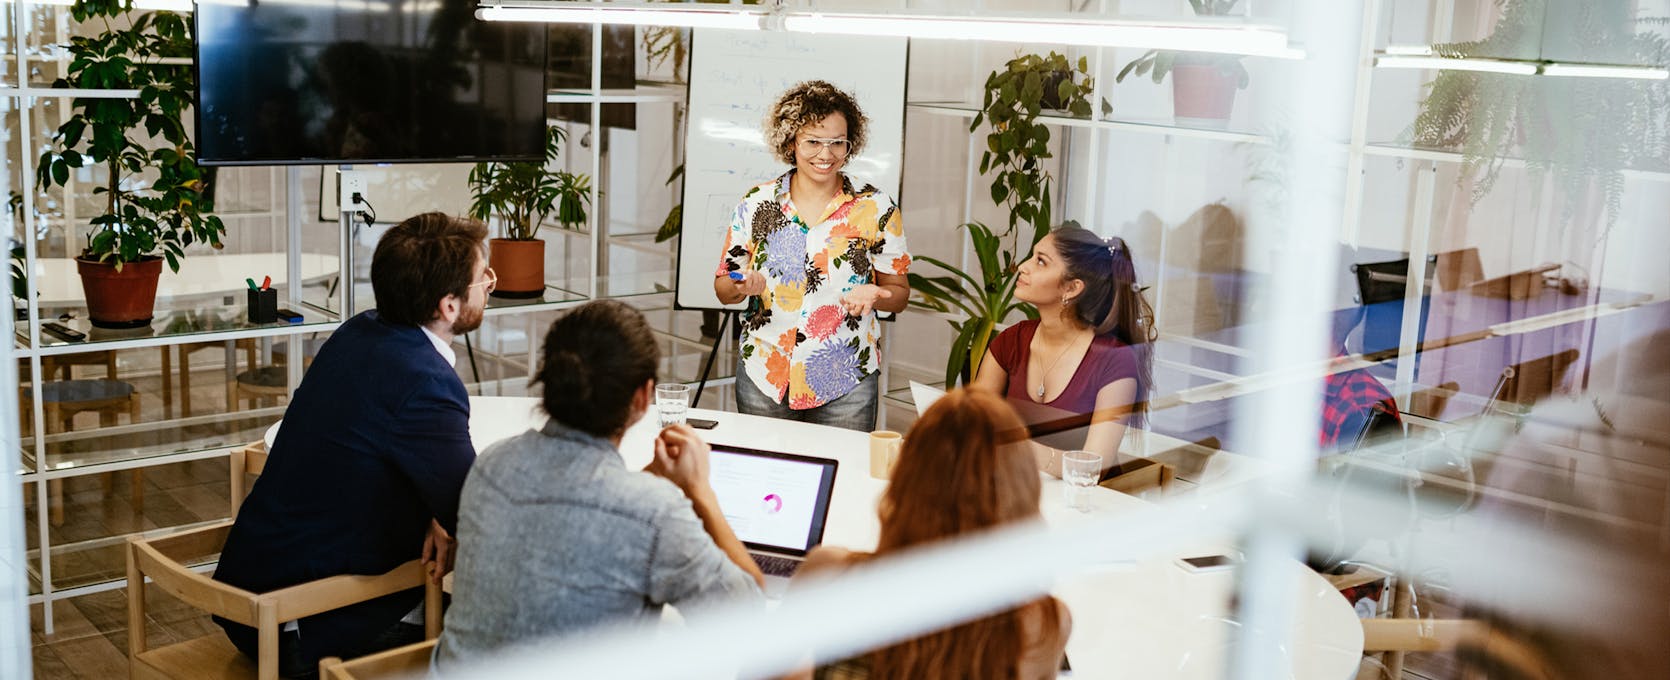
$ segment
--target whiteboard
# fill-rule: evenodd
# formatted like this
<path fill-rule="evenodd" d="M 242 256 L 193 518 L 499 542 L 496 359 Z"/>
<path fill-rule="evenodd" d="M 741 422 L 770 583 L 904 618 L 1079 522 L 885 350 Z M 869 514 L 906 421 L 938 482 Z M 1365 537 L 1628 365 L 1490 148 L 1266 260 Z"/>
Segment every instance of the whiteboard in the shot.
<path fill-rule="evenodd" d="M 823 79 L 853 95 L 869 121 L 865 149 L 843 168 L 859 188 L 869 182 L 900 202 L 908 39 L 895 37 L 827 36 L 783 32 L 694 29 L 692 34 L 685 163 L 682 193 L 683 213 L 678 262 L 676 303 L 679 308 L 723 309 L 713 291 L 713 280 L 736 206 L 748 189 L 780 175 L 789 168 L 775 159 L 762 138 L 762 120 L 779 95 L 798 82 Z M 746 301 L 727 308 L 744 309 Z"/>

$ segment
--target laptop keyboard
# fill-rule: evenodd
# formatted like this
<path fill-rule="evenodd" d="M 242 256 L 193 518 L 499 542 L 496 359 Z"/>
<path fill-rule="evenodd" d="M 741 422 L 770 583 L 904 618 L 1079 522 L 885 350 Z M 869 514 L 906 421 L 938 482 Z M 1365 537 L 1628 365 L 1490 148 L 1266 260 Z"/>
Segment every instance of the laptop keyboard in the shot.
<path fill-rule="evenodd" d="M 789 577 L 793 575 L 801 564 L 800 560 L 771 555 L 756 553 L 749 553 L 764 574 L 772 576 Z"/>

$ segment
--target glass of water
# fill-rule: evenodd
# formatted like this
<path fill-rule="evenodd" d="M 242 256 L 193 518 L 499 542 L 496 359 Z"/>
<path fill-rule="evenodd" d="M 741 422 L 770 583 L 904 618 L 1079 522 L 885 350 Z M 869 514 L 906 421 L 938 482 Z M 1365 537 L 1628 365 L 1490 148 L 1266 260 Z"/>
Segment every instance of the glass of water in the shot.
<path fill-rule="evenodd" d="M 1089 496 L 1091 487 L 1095 486 L 1099 480 L 1102 460 L 1099 455 L 1088 451 L 1065 451 L 1061 457 L 1062 477 L 1066 483 L 1065 496 L 1068 507 L 1084 512 L 1089 512 L 1090 508 Z"/>
<path fill-rule="evenodd" d="M 657 384 L 656 389 L 656 404 L 661 426 L 665 427 L 672 425 L 685 423 L 690 400 L 690 389 L 687 384 Z"/>

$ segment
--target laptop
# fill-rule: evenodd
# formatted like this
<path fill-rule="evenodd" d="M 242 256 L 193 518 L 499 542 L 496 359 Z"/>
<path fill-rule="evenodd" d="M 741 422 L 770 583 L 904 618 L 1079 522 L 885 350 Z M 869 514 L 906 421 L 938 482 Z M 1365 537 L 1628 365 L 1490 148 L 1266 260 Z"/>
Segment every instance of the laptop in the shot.
<path fill-rule="evenodd" d="M 909 381 L 913 401 L 918 415 L 923 415 L 931 405 L 947 392 L 943 389 L 915 381 Z"/>
<path fill-rule="evenodd" d="M 838 464 L 836 460 L 716 444 L 711 444 L 710 482 L 725 518 L 767 577 L 767 596 L 779 596 L 810 550 L 823 540 Z"/>

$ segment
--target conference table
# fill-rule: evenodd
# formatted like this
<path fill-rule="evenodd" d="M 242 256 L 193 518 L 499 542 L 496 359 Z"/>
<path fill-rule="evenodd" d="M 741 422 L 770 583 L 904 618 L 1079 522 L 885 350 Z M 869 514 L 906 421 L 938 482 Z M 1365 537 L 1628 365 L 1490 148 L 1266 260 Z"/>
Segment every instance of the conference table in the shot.
<path fill-rule="evenodd" d="M 1105 565 L 1083 573 L 1063 574 L 1053 592 L 1071 611 L 1074 626 L 1066 649 L 1076 678 L 1221 678 L 1237 624 L 1230 620 L 1235 585 L 1235 571 L 1188 572 L 1176 563 L 1179 558 L 1222 553 L 1229 537 L 1203 537 L 1194 549 L 1159 555 L 1137 562 Z M 839 461 L 824 543 L 868 552 L 876 547 L 880 529 L 875 507 L 888 482 L 869 476 L 868 433 L 728 412 L 692 408 L 687 415 L 717 421 L 716 427 L 699 433 L 711 443 L 829 458 Z M 1324 579 L 1294 560 L 1290 572 L 1300 582 L 1292 649 L 1283 650 L 1294 680 L 1347 680 L 1356 674 L 1363 649 L 1362 627 L 1351 605 Z M 503 439 L 545 424 L 534 397 L 471 397 L 470 436 L 478 453 Z M 1089 515 L 1065 506 L 1063 481 L 1043 476 L 1041 510 L 1045 523 L 1056 526 L 1148 508 L 1149 502 L 1101 487 L 1090 488 Z M 621 453 L 628 467 L 641 468 L 650 461 L 659 420 L 653 408 L 622 437 Z M 281 422 L 266 431 L 265 442 L 271 447 Z M 1210 479 L 1193 494 L 1211 493 Z"/>
<path fill-rule="evenodd" d="M 1191 573 L 1176 565 L 1177 558 L 1222 552 L 1223 540 L 1203 539 L 1196 550 L 1099 568 L 1090 573 L 1063 575 L 1054 593 L 1070 607 L 1075 625 L 1067 648 L 1076 678 L 1214 678 L 1222 676 L 1234 623 L 1228 620 L 1236 580 L 1234 571 Z M 728 412 L 692 409 L 688 415 L 717 421 L 717 427 L 700 432 L 709 442 L 836 459 L 839 463 L 824 543 L 862 551 L 874 550 L 880 532 L 875 507 L 887 483 L 868 473 L 868 434 L 860 432 Z M 1345 680 L 1356 674 L 1362 651 L 1362 630 L 1355 612 L 1343 597 L 1322 578 L 1294 560 L 1290 567 L 1301 582 L 1293 649 L 1287 650 L 1294 679 Z M 483 451 L 494 442 L 544 424 L 536 397 L 472 397 L 470 431 L 476 450 Z M 638 468 L 648 463 L 659 422 L 653 409 L 623 436 L 622 455 L 628 466 Z M 1041 509 L 1047 523 L 1058 526 L 1087 516 L 1065 506 L 1062 481 L 1044 476 Z M 1099 487 L 1090 490 L 1093 517 L 1145 508 L 1149 502 Z M 1210 492 L 1209 483 L 1196 493 Z"/>

